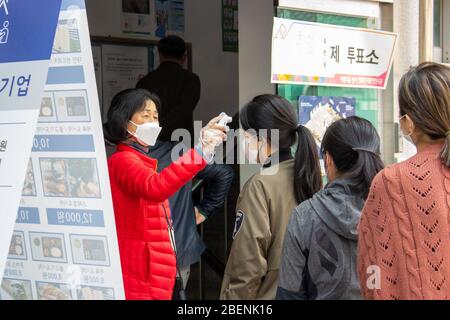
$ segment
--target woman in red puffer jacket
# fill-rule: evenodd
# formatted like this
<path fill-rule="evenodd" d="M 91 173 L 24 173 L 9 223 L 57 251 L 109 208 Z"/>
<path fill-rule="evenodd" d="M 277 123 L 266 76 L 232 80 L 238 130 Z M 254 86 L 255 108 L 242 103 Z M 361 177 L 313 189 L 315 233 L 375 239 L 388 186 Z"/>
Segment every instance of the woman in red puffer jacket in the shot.
<path fill-rule="evenodd" d="M 110 158 L 108 163 L 123 277 L 126 299 L 137 300 L 171 300 L 176 274 L 176 263 L 168 198 L 204 168 L 214 155 L 214 148 L 225 140 L 226 128 L 217 124 L 219 117 L 215 118 L 202 130 L 199 145 L 187 152 L 176 162 L 158 174 L 157 169 L 157 161 L 147 156 L 149 146 L 154 144 L 161 129 L 158 120 L 159 98 L 144 89 L 128 89 L 115 96 L 108 113 L 108 122 L 105 127 L 105 136 L 109 141 L 118 145 L 117 150 Z M 206 141 L 203 137 L 209 137 Z"/>

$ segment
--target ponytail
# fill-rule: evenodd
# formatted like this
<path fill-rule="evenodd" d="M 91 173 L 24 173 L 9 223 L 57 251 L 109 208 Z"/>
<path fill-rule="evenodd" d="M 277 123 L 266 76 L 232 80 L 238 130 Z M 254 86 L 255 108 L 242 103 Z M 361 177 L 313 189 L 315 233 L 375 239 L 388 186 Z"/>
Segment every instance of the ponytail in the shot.
<path fill-rule="evenodd" d="M 353 148 L 353 152 L 357 152 L 357 159 L 355 164 L 349 173 L 347 177 L 352 180 L 354 188 L 362 194 L 364 199 L 367 199 L 369 192 L 371 184 L 376 175 L 384 168 L 384 165 L 379 154 L 376 152 L 368 149 L 360 148 Z"/>
<path fill-rule="evenodd" d="M 317 145 L 310 131 L 305 127 L 300 124 L 297 128 L 298 137 L 297 148 L 295 159 L 295 171 L 294 182 L 295 194 L 297 202 L 300 203 L 311 198 L 312 196 L 322 188 L 322 180 Z"/>
<path fill-rule="evenodd" d="M 441 152 L 440 156 L 445 166 L 450 167 L 450 132 L 449 130 L 446 134 L 444 146 Z"/>

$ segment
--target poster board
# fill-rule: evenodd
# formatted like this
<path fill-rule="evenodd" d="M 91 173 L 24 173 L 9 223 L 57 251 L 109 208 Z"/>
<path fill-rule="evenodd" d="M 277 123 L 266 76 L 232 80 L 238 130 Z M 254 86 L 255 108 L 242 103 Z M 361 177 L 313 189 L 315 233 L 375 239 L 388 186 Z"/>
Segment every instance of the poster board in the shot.
<path fill-rule="evenodd" d="M 40 103 L 46 79 L 57 21 L 62 0 L 45 0 L 37 2 L 22 0 L 8 1 L 0 0 L 0 201 L 1 205 L 0 214 L 0 274 L 3 274 L 10 246 L 10 242 L 22 192 L 22 187 L 26 171 L 38 117 Z M 38 16 L 34 13 L 43 11 Z M 41 10 L 43 5 L 47 10 Z"/>
<path fill-rule="evenodd" d="M 394 33 L 376 30 L 324 24 L 274 17 L 272 48 L 272 72 L 271 83 L 313 85 L 356 88 L 363 88 L 386 89 L 393 61 L 394 53 L 398 35 Z"/>
<path fill-rule="evenodd" d="M 91 38 L 95 71 L 98 87 L 98 94 L 100 98 L 100 103 L 103 123 L 106 122 L 106 116 L 113 96 L 122 90 L 130 88 L 134 88 L 139 80 L 148 73 L 154 70 L 159 64 L 159 59 L 157 51 L 158 40 L 146 40 L 104 37 L 97 37 L 93 36 Z M 192 45 L 187 42 L 187 54 L 188 56 L 186 68 L 192 72 Z"/>
<path fill-rule="evenodd" d="M 119 251 L 100 115 L 88 27 L 84 0 L 63 0 L 57 26 L 44 94 L 37 108 L 38 124 L 32 144 L 32 151 L 26 169 L 25 182 L 22 178 L 22 197 L 15 221 L 15 225 L 8 252 L 8 258 L 0 289 L 0 298 L 6 300 L 16 299 L 27 300 L 120 300 L 125 298 L 124 293 Z"/>

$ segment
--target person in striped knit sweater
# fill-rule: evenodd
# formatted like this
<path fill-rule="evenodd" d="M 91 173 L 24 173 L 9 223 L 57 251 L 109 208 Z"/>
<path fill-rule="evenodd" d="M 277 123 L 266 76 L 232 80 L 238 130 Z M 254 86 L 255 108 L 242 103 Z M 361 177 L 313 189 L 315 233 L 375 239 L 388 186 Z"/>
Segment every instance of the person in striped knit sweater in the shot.
<path fill-rule="evenodd" d="M 359 227 L 358 272 L 363 296 L 367 299 L 414 299 L 450 299 L 450 101 L 450 68 L 434 63 L 424 63 L 411 69 L 401 80 L 399 86 L 400 124 L 403 134 L 415 144 L 418 153 L 407 161 L 386 168 L 377 175 L 372 184 L 368 199 L 362 212 Z"/>

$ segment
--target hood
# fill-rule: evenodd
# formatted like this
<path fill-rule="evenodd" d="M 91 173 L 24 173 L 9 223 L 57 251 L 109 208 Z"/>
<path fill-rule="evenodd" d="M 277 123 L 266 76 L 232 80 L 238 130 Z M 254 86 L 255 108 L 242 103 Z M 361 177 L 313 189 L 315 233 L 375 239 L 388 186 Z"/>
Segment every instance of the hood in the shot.
<path fill-rule="evenodd" d="M 343 179 L 331 182 L 327 185 L 324 190 L 318 193 L 311 199 L 311 203 L 314 210 L 324 223 L 325 224 L 336 233 L 347 239 L 354 240 L 358 239 L 357 229 L 359 222 L 362 209 L 365 201 L 361 195 L 357 194 L 352 194 L 349 187 L 350 182 Z"/>

